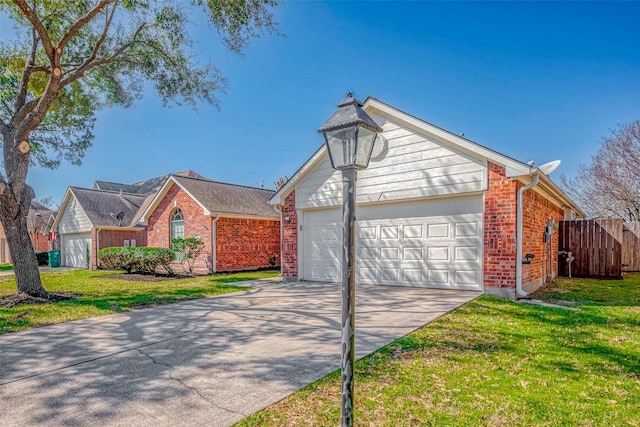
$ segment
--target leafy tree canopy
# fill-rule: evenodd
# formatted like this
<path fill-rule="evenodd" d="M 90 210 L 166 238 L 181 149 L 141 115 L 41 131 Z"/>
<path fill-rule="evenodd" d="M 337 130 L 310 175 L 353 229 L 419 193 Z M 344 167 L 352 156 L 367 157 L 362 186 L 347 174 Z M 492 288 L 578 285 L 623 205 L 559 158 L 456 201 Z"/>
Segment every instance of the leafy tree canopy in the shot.
<path fill-rule="evenodd" d="M 95 112 L 101 108 L 118 105 L 126 107 L 141 95 L 144 82 L 151 82 L 166 105 L 196 104 L 203 102 L 218 106 L 218 95 L 226 89 L 227 81 L 213 64 L 198 64 L 192 51 L 193 41 L 187 29 L 190 14 L 205 13 L 211 26 L 220 36 L 220 40 L 233 52 L 240 53 L 252 37 L 277 31 L 271 10 L 280 0 L 193 0 L 189 5 L 182 2 L 123 0 L 84 1 L 80 0 L 40 0 L 35 2 L 0 0 L 0 10 L 15 22 L 16 39 L 0 42 L 0 126 L 24 124 L 28 130 L 32 160 L 44 167 L 55 169 L 63 159 L 75 164 L 80 163 L 86 150 L 91 144 Z M 52 85 L 52 76 L 61 78 Z"/>
<path fill-rule="evenodd" d="M 0 169 L 0 222 L 4 229 L 13 259 L 18 291 L 34 296 L 48 296 L 42 287 L 35 255 L 29 239 L 26 216 L 36 192 L 26 183 L 28 168 L 35 163 L 47 168 L 57 168 L 63 159 L 79 165 L 92 140 L 96 111 L 109 106 L 129 106 L 141 95 L 144 82 L 152 83 L 165 104 L 189 104 L 195 107 L 200 101 L 218 106 L 218 95 L 226 89 L 226 80 L 214 65 L 197 63 L 192 49 L 193 41 L 187 28 L 190 15 L 204 14 L 224 44 L 233 52 L 240 53 L 252 37 L 277 31 L 271 11 L 281 0 L 205 0 L 178 1 L 154 0 L 0 0 L 0 13 L 13 21 L 17 34 L 9 40 L 0 40 L 0 129 L 3 159 Z"/>

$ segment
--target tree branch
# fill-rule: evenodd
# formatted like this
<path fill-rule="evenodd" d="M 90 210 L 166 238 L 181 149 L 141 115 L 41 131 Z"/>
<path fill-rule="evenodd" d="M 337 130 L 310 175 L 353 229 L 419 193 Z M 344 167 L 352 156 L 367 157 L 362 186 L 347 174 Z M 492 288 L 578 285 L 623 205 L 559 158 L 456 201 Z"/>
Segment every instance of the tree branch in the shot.
<path fill-rule="evenodd" d="M 78 67 L 78 71 L 83 72 L 86 67 L 94 60 L 96 59 L 99 50 L 102 44 L 106 38 L 114 15 L 117 7 L 117 3 L 113 5 L 113 6 L 105 21 L 102 33 L 93 48 L 91 55 Z"/>
<path fill-rule="evenodd" d="M 19 7 L 25 16 L 31 23 L 36 31 L 37 31 L 44 48 L 47 55 L 53 63 L 54 53 L 54 49 L 50 39 L 47 31 L 42 22 L 36 15 L 32 9 L 27 5 L 26 1 L 22 0 L 13 0 L 15 4 Z"/>
<path fill-rule="evenodd" d="M 75 81 L 84 76 L 86 72 L 98 66 L 119 61 L 121 55 L 127 51 L 132 45 L 136 43 L 136 39 L 140 33 L 147 25 L 146 23 L 142 23 L 133 34 L 131 41 L 123 45 L 114 52 L 114 53 L 107 57 L 99 59 L 94 59 L 91 61 L 86 61 L 73 72 L 63 79 L 60 84 L 61 88 Z"/>
<path fill-rule="evenodd" d="M 34 27 L 32 30 L 32 44 L 31 51 L 29 57 L 26 61 L 24 70 L 23 70 L 20 83 L 18 89 L 18 94 L 16 98 L 15 107 L 14 111 L 16 111 L 24 105 L 28 91 L 28 85 L 30 77 L 33 71 L 33 66 L 35 61 L 37 50 L 38 43 L 39 41 L 36 34 L 36 30 Z"/>
<path fill-rule="evenodd" d="M 58 49 L 63 49 L 69 41 L 77 32 L 94 18 L 98 13 L 102 12 L 104 7 L 109 5 L 109 4 L 117 2 L 119 0 L 102 0 L 97 3 L 93 8 L 83 16 L 76 21 L 67 31 L 63 36 L 58 44 Z"/>

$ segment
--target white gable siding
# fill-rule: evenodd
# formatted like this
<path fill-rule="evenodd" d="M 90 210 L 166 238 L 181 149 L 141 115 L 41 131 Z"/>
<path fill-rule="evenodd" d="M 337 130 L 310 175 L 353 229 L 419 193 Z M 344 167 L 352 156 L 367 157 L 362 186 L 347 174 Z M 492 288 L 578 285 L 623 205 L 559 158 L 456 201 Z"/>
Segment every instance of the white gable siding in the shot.
<path fill-rule="evenodd" d="M 403 200 L 433 196 L 444 196 L 476 192 L 486 190 L 487 180 L 487 169 L 485 161 L 474 158 L 424 135 L 420 135 L 379 116 L 372 117 L 384 128 L 384 135 L 388 142 L 386 154 L 379 159 L 371 161 L 368 169 L 358 172 L 357 203 Z M 328 155 L 311 174 L 300 182 L 296 189 L 296 204 L 298 209 L 338 206 L 342 203 L 341 192 L 342 188 L 341 173 L 333 170 Z"/>
<path fill-rule="evenodd" d="M 69 233 L 74 233 L 91 231 L 92 227 L 92 223 L 80 205 L 81 204 L 76 203 L 75 198 L 71 196 L 62 214 L 62 217 L 58 226 L 58 233 L 62 234 Z"/>

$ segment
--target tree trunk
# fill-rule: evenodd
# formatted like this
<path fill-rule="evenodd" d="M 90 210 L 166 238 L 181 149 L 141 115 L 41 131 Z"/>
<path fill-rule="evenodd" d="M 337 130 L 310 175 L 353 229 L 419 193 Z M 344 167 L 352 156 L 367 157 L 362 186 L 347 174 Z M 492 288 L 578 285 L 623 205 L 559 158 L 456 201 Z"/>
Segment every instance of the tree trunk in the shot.
<path fill-rule="evenodd" d="M 19 208 L 19 215 L 15 218 L 7 218 L 0 214 L 0 221 L 4 229 L 13 263 L 17 287 L 17 291 L 26 293 L 32 296 L 47 298 L 48 294 L 42 285 L 36 256 L 28 231 L 26 213 Z"/>

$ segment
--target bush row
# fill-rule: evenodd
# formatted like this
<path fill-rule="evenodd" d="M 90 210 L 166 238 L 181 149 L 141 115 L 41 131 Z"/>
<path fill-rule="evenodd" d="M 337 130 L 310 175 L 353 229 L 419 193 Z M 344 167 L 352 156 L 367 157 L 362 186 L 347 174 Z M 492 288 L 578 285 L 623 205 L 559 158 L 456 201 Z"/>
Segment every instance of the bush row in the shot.
<path fill-rule="evenodd" d="M 98 254 L 98 258 L 101 266 L 107 269 L 123 269 L 130 273 L 135 270 L 142 273 L 155 273 L 159 267 L 164 268 L 169 274 L 173 274 L 170 264 L 175 255 L 173 250 L 164 248 L 144 247 L 112 247 L 101 249 Z"/>

